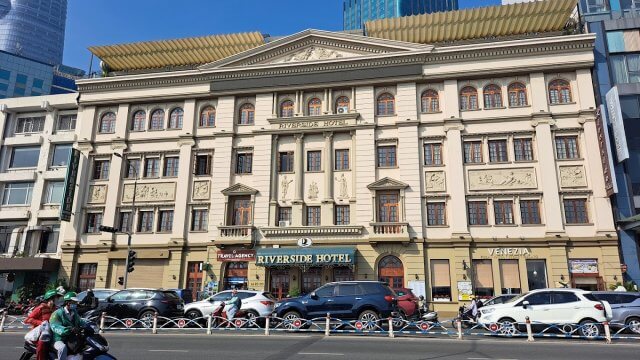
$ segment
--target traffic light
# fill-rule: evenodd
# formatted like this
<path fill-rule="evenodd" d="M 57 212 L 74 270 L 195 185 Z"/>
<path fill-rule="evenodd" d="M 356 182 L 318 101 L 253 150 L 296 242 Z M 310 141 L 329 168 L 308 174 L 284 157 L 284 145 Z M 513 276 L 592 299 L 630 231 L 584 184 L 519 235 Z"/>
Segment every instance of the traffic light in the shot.
<path fill-rule="evenodd" d="M 10 283 L 15 281 L 15 273 L 11 272 L 13 273 L 8 273 L 6 279 L 7 282 L 11 282 Z"/>
<path fill-rule="evenodd" d="M 130 250 L 128 254 L 128 265 L 127 270 L 129 273 L 134 271 L 134 267 L 136 258 L 136 252 L 132 250 Z"/>
<path fill-rule="evenodd" d="M 115 233 L 120 231 L 117 228 L 109 226 L 101 225 L 100 224 L 99 229 L 102 232 Z"/>
<path fill-rule="evenodd" d="M 118 284 L 122 286 L 123 284 L 124 286 L 124 277 L 118 277 Z"/>

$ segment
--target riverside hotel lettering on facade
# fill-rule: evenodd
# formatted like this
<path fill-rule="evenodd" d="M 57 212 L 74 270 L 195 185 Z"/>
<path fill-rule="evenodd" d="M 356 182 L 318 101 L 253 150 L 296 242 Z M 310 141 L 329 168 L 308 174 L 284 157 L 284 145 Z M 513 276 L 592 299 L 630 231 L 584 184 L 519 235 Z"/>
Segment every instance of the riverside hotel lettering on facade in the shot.
<path fill-rule="evenodd" d="M 332 264 L 352 264 L 353 260 L 351 254 L 308 254 L 304 255 L 257 255 L 257 265 L 274 265 L 272 264 L 283 265 L 302 264 L 309 265 Z"/>
<path fill-rule="evenodd" d="M 279 129 L 287 129 L 308 128 L 334 127 L 339 126 L 347 126 L 347 120 L 325 120 L 323 121 L 307 121 L 293 122 L 279 123 Z"/>

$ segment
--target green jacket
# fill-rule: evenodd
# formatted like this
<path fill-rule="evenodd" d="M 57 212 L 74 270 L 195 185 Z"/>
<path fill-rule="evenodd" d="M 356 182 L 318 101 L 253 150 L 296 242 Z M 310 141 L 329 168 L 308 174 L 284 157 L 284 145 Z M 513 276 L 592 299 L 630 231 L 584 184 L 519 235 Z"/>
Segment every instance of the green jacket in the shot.
<path fill-rule="evenodd" d="M 86 321 L 84 321 L 76 311 L 72 311 L 72 318 L 66 311 L 64 307 L 62 307 L 54 312 L 49 320 L 51 329 L 53 333 L 53 337 L 54 341 L 65 341 L 68 336 L 70 335 L 73 328 L 81 328 L 86 325 Z"/>

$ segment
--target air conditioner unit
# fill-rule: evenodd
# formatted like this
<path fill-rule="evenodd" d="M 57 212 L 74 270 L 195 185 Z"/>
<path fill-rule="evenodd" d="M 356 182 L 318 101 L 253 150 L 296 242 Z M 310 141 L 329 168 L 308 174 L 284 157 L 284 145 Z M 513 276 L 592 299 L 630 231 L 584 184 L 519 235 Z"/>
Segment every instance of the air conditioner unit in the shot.
<path fill-rule="evenodd" d="M 279 221 L 278 226 L 281 227 L 286 227 L 290 226 L 290 221 Z"/>
<path fill-rule="evenodd" d="M 340 114 L 348 113 L 348 107 L 338 107 L 337 109 L 337 113 Z"/>

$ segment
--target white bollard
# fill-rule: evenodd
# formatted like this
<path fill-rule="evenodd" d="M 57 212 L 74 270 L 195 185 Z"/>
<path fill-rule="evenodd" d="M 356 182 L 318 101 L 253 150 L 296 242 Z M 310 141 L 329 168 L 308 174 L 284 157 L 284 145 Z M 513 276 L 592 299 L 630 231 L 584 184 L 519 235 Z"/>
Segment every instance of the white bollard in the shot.
<path fill-rule="evenodd" d="M 529 317 L 527 316 L 525 319 L 526 323 L 527 337 L 527 341 L 529 342 L 533 342 L 534 340 L 532 332 L 532 327 L 531 322 Z"/>
<path fill-rule="evenodd" d="M 610 328 L 609 323 L 605 321 L 604 324 L 605 337 L 606 341 L 607 344 L 611 344 L 612 342 Z"/>
<path fill-rule="evenodd" d="M 325 336 L 329 336 L 330 334 L 330 313 L 327 313 L 326 317 L 325 328 Z"/>
<path fill-rule="evenodd" d="M 210 313 L 207 319 L 207 335 L 211 335 L 212 331 L 211 332 L 212 322 L 212 316 Z"/>
<path fill-rule="evenodd" d="M 158 313 L 156 312 L 154 313 L 153 322 L 153 327 L 152 332 L 153 334 L 157 334 L 157 321 Z"/>
<path fill-rule="evenodd" d="M 458 319 L 456 323 L 458 336 L 457 338 L 460 340 L 462 340 L 462 323 L 460 319 Z"/>
<path fill-rule="evenodd" d="M 102 312 L 101 315 L 100 319 L 99 334 L 103 334 L 104 332 L 104 328 L 105 322 L 106 312 Z"/>
<path fill-rule="evenodd" d="M 393 324 L 393 319 L 394 318 L 390 317 L 388 319 L 389 332 L 389 336 L 390 338 L 394 338 L 395 337 L 394 333 Z"/>
<path fill-rule="evenodd" d="M 2 312 L 0 323 L 0 332 L 4 332 L 5 323 L 6 319 L 6 311 Z"/>
<path fill-rule="evenodd" d="M 266 319 L 265 320 L 265 336 L 269 336 L 270 334 L 270 315 L 267 315 Z"/>

